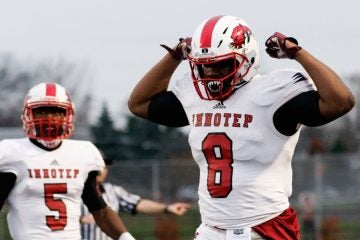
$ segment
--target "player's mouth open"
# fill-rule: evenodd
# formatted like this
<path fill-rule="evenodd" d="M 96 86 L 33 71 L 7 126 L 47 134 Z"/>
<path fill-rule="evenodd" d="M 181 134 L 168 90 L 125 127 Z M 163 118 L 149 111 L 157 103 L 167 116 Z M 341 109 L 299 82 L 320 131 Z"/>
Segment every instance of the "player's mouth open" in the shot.
<path fill-rule="evenodd" d="M 219 93 L 220 91 L 220 82 L 216 81 L 211 81 L 207 83 L 207 87 L 210 92 L 215 93 Z"/>

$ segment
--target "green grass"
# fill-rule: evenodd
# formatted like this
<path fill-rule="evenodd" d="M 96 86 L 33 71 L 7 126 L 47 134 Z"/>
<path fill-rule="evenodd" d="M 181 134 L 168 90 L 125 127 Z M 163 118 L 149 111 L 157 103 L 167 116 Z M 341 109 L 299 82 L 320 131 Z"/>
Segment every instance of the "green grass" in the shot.
<path fill-rule="evenodd" d="M 166 215 L 162 214 L 158 215 L 151 215 L 139 214 L 134 216 L 127 214 L 122 214 L 120 215 L 128 229 L 137 239 L 148 240 L 159 240 L 155 235 L 156 228 L 162 227 L 161 232 L 166 233 L 166 229 L 172 228 L 175 230 L 168 234 L 174 234 L 168 239 L 175 240 L 186 240 L 191 239 L 200 223 L 200 216 L 197 208 L 189 210 L 184 216 L 178 217 L 171 215 Z M 339 239 L 354 240 L 360 239 L 360 208 L 360 204 L 355 204 L 350 207 L 347 205 L 340 205 L 325 208 L 326 216 L 335 216 L 337 219 L 337 225 L 336 227 L 338 231 Z M 4 211 L 0 213 L 0 239 L 6 240 L 11 239 L 8 230 L 6 222 L 6 215 Z"/>
<path fill-rule="evenodd" d="M 184 216 L 180 217 L 164 214 L 154 215 L 156 216 L 151 215 L 139 214 L 134 216 L 126 214 L 121 214 L 121 218 L 122 218 L 126 226 L 135 238 L 145 240 L 157 240 L 156 235 L 156 229 L 158 229 L 161 234 L 169 236 L 169 239 L 178 240 L 192 239 L 196 229 L 200 223 L 200 218 L 199 213 L 197 209 L 190 209 Z"/>
<path fill-rule="evenodd" d="M 194 234 L 195 230 L 200 223 L 200 217 L 197 209 L 190 209 L 184 216 L 180 217 L 174 216 L 169 214 L 151 215 L 139 214 L 135 216 L 123 213 L 120 215 L 129 231 L 138 239 L 147 240 L 158 240 L 155 236 L 155 229 L 160 226 L 163 225 L 164 228 L 160 230 L 165 234 L 169 228 L 174 227 L 176 231 L 172 231 L 168 234 L 172 234 L 171 236 L 178 236 L 178 238 L 172 237 L 172 240 L 186 240 L 191 239 Z M 2 211 L 0 214 L 0 240 L 6 240 L 11 239 L 10 235 L 8 231 L 7 223 L 6 218 L 6 211 Z M 173 224 L 169 226 L 169 222 Z"/>

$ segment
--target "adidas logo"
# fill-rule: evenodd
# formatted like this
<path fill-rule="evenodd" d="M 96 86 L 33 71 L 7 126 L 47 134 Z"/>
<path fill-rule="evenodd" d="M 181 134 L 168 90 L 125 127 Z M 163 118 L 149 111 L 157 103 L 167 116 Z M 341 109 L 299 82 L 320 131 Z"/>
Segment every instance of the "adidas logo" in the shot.
<path fill-rule="evenodd" d="M 50 164 L 51 165 L 60 165 L 55 158 Z"/>
<path fill-rule="evenodd" d="M 292 78 L 295 82 L 293 83 L 296 83 L 302 81 L 307 80 L 307 79 L 304 75 L 300 73 L 296 73 Z"/>
<path fill-rule="evenodd" d="M 218 103 L 214 106 L 213 105 L 213 109 L 225 109 L 226 107 L 223 103 L 222 101 Z"/>

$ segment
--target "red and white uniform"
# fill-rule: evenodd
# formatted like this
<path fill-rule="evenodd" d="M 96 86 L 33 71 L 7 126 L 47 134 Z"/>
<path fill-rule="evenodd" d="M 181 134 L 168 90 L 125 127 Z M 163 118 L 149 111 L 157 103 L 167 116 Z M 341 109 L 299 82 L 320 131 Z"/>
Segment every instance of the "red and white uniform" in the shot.
<path fill-rule="evenodd" d="M 277 131 L 273 123 L 273 115 L 277 109 L 292 98 L 303 92 L 315 90 L 312 80 L 295 77 L 298 71 L 288 70 L 281 70 L 262 76 L 256 76 L 249 83 L 238 89 L 233 95 L 223 102 L 201 100 L 196 93 L 190 77 L 186 76 L 175 83 L 172 90 L 182 104 L 190 123 L 189 143 L 191 147 L 193 157 L 200 168 L 199 197 L 199 204 L 202 222 L 210 226 L 225 229 L 235 229 L 247 227 L 253 227 L 277 216 L 289 207 L 288 197 L 292 194 L 292 176 L 291 161 L 299 135 L 299 131 L 290 137 L 283 135 Z"/>
<path fill-rule="evenodd" d="M 39 240 L 74 239 L 80 239 L 80 227 L 79 223 L 80 213 L 81 197 L 86 179 L 90 171 L 101 171 L 104 166 L 104 162 L 98 149 L 91 143 L 87 141 L 67 140 L 63 140 L 62 145 L 58 148 L 52 151 L 46 151 L 36 146 L 27 138 L 17 139 L 4 140 L 0 142 L 0 172 L 12 172 L 17 176 L 16 183 L 7 200 L 9 206 L 8 221 L 10 232 L 13 238 L 17 240 L 24 240 L 35 239 Z"/>

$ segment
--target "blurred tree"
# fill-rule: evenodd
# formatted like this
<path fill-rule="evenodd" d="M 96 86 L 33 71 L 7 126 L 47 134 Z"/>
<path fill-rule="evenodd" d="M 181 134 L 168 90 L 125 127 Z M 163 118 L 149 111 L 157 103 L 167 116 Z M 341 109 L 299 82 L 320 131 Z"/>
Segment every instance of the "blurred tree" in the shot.
<path fill-rule="evenodd" d="M 187 138 L 179 129 L 173 128 L 162 127 L 149 121 L 130 115 L 126 116 L 126 125 L 124 129 L 120 130 L 115 128 L 107 106 L 104 103 L 101 114 L 96 124 L 90 128 L 95 144 L 110 158 L 118 160 L 141 159 L 157 159 L 159 160 L 173 158 L 180 158 L 185 156 L 189 156 L 189 152 L 187 142 Z"/>
<path fill-rule="evenodd" d="M 189 150 L 187 142 L 187 138 L 183 132 L 181 132 L 179 128 L 172 128 L 164 127 L 146 120 L 130 115 L 127 118 L 127 124 L 125 131 L 127 137 L 127 141 L 129 145 L 132 150 L 132 156 L 130 156 L 130 159 L 154 159 L 154 158 L 162 160 L 172 158 L 179 158 L 189 155 Z"/>
<path fill-rule="evenodd" d="M 127 116 L 127 124 L 125 130 L 125 134 L 126 142 L 128 146 L 128 159 L 151 159 L 160 155 L 162 150 L 161 148 L 162 134 L 158 125 L 153 123 L 149 121 L 144 120 L 131 115 Z"/>
<path fill-rule="evenodd" d="M 102 107 L 101 115 L 99 117 L 97 123 L 90 128 L 93 139 L 94 144 L 101 149 L 108 158 L 113 159 L 118 159 L 119 157 L 118 153 L 118 149 L 121 145 L 120 144 L 120 131 L 114 128 L 114 124 L 109 112 L 107 105 L 104 103 Z"/>
<path fill-rule="evenodd" d="M 76 115 L 75 117 L 76 125 L 88 126 L 88 117 L 91 101 L 90 89 L 91 85 L 90 79 L 87 75 L 87 70 L 86 66 L 69 62 L 62 59 L 52 60 L 47 60 L 43 62 L 32 62 L 28 64 L 20 63 L 11 55 L 0 55 L 0 99 L 1 103 L 0 108 L 1 113 L 0 118 L 0 126 L 21 126 L 20 116 L 22 111 L 24 97 L 28 90 L 34 85 L 41 82 L 55 82 L 64 86 L 71 95 L 76 106 Z"/>

